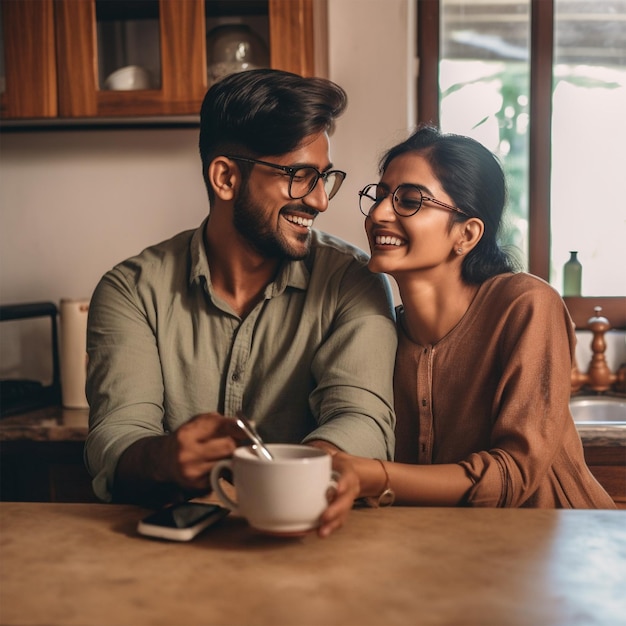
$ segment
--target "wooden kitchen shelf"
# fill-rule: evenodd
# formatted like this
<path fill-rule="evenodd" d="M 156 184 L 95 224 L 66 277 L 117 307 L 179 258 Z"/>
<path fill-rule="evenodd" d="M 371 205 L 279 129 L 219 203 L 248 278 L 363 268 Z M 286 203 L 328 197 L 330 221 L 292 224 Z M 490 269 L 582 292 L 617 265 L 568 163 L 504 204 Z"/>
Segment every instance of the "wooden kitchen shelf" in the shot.
<path fill-rule="evenodd" d="M 47 120 L 79 121 L 151 118 L 155 120 L 178 119 L 182 116 L 197 116 L 207 87 L 207 25 L 228 22 L 254 23 L 268 43 L 271 67 L 295 72 L 306 76 L 325 75 L 325 0 L 234 0 L 229 2 L 214 0 L 85 0 L 0 0 L 2 15 L 5 62 L 5 89 L 0 95 L 0 120 L 43 123 Z M 123 42 L 117 41 L 120 55 L 132 46 L 126 43 L 126 33 L 135 34 L 133 45 L 147 59 L 158 64 L 152 73 L 156 75 L 154 88 L 131 91 L 110 91 L 102 87 L 108 57 L 103 53 L 106 23 L 117 23 L 124 34 Z M 144 26 L 155 36 L 146 37 L 146 44 L 136 39 Z"/>

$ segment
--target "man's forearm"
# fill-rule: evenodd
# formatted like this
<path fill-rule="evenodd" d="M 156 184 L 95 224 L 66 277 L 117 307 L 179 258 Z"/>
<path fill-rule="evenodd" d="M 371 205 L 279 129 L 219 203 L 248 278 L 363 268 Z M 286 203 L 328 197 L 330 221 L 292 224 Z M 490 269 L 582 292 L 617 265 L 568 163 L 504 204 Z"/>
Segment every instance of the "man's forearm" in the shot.
<path fill-rule="evenodd" d="M 169 435 L 146 437 L 135 442 L 126 449 L 120 458 L 116 469 L 113 491 L 113 501 L 141 504 L 153 507 L 183 500 L 190 496 L 177 484 L 173 470 L 172 451 L 173 437 Z"/>

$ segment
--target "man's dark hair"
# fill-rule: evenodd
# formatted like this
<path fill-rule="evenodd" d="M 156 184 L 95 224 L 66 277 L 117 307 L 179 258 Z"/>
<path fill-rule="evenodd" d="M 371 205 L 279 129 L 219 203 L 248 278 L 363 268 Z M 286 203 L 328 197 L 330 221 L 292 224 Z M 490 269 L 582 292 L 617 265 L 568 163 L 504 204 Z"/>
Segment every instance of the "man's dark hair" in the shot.
<path fill-rule="evenodd" d="M 332 132 L 335 119 L 343 113 L 347 104 L 347 95 L 341 87 L 329 80 L 321 78 L 305 78 L 293 73 L 269 69 L 258 69 L 232 74 L 219 81 L 207 91 L 200 111 L 200 124 L 199 147 L 205 181 L 209 164 L 216 156 L 228 154 L 251 157 L 285 154 L 297 148 L 307 136 L 326 131 Z"/>

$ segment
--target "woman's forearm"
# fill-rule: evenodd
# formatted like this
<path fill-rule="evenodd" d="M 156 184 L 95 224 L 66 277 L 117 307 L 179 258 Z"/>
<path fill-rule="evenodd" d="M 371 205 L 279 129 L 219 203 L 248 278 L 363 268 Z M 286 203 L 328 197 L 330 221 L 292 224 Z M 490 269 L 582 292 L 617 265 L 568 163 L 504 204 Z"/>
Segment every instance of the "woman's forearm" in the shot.
<path fill-rule="evenodd" d="M 473 484 L 463 468 L 456 464 L 426 465 L 417 465 L 383 462 L 389 478 L 389 486 L 394 491 L 396 504 L 431 506 L 457 506 L 461 504 L 465 495 Z M 349 457 L 361 483 L 360 497 L 379 496 L 385 488 L 387 479 L 380 461 L 359 457 Z"/>

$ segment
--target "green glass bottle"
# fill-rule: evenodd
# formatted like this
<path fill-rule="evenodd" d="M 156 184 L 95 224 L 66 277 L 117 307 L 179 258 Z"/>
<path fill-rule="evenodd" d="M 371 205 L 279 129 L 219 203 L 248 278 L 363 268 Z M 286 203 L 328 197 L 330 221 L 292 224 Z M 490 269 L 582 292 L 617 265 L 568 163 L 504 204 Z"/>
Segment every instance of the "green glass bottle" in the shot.
<path fill-rule="evenodd" d="M 570 258 L 565 264 L 563 270 L 563 296 L 581 296 L 581 288 L 582 266 L 577 257 L 578 251 L 570 251 Z"/>

